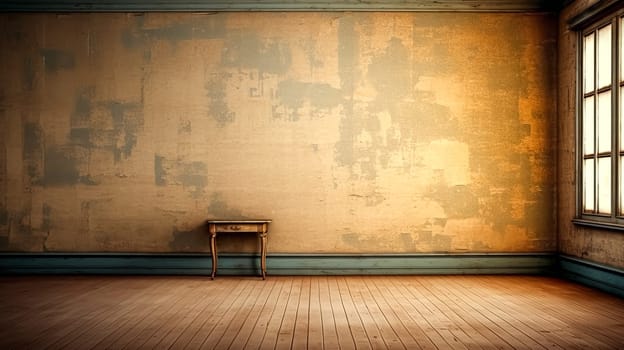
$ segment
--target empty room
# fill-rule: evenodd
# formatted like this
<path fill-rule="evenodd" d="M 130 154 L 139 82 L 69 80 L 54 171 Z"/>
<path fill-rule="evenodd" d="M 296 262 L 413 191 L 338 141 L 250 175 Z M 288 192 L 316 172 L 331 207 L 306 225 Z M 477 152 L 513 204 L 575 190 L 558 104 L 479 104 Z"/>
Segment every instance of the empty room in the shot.
<path fill-rule="evenodd" d="M 0 349 L 624 349 L 624 2 L 615 0 L 229 0 L 112 0 L 104 1 L 28 0 L 0 2 Z"/>

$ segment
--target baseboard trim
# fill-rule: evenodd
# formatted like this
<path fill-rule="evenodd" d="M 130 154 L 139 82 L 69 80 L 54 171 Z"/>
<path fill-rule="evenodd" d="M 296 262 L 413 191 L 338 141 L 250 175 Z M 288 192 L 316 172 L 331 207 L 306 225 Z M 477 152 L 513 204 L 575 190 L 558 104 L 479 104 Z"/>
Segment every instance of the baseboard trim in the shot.
<path fill-rule="evenodd" d="M 557 260 L 556 255 L 548 253 L 536 253 L 518 254 L 507 254 L 271 254 L 267 256 L 267 275 L 382 275 L 421 274 L 546 274 L 552 272 Z M 65 254 L 55 253 L 37 254 L 5 253 L 0 255 L 0 274 L 143 274 L 166 275 L 210 275 L 212 265 L 209 254 L 133 254 L 71 253 Z M 259 257 L 255 254 L 219 254 L 218 275 L 253 275 L 259 273 Z"/>
<path fill-rule="evenodd" d="M 560 276 L 566 279 L 592 287 L 624 298 L 624 270 L 622 270 L 566 255 L 560 255 L 558 264 Z"/>

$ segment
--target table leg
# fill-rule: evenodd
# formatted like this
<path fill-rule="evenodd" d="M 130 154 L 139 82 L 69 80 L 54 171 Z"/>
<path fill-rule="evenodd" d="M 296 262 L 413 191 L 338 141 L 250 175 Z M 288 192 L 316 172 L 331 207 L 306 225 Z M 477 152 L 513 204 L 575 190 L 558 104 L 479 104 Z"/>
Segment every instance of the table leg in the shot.
<path fill-rule="evenodd" d="M 211 250 L 212 264 L 212 268 L 211 279 L 214 280 L 216 274 L 217 268 L 218 259 L 217 258 L 216 237 L 216 229 L 215 231 L 213 227 L 211 227 L 210 246 Z"/>
<path fill-rule="evenodd" d="M 264 233 L 260 233 L 261 243 L 261 263 L 262 277 L 264 281 L 266 278 L 266 252 L 267 236 L 267 232 L 262 232 Z"/>

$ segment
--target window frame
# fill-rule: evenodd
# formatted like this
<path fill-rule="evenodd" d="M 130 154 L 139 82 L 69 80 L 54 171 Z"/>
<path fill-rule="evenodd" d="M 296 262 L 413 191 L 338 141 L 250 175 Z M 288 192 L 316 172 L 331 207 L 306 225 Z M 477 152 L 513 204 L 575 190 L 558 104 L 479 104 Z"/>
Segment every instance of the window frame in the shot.
<path fill-rule="evenodd" d="M 603 11 L 574 25 L 577 33 L 576 115 L 576 217 L 572 220 L 575 224 L 624 231 L 624 187 L 622 179 L 624 175 L 624 152 L 620 138 L 624 138 L 620 128 L 624 118 L 619 109 L 624 109 L 624 66 L 619 55 L 624 55 L 624 6 L 616 9 L 610 8 L 608 12 Z M 601 153 L 596 138 L 599 133 L 597 124 L 598 96 L 608 91 L 611 93 L 611 121 L 610 125 L 611 147 L 610 151 Z M 597 74 L 599 62 L 597 60 L 599 30 L 611 24 L 611 75 L 610 84 L 604 87 L 599 87 Z M 607 157 L 611 157 L 610 186 L 610 214 L 598 213 L 599 193 L 597 184 L 600 180 L 596 178 L 598 159 Z M 594 101 L 593 106 L 594 149 L 592 155 L 585 156 L 584 144 L 585 99 L 592 96 Z M 591 213 L 584 210 L 584 184 L 585 180 L 584 163 L 585 159 L 595 159 L 593 180 L 594 186 L 594 201 L 593 206 L 595 212 Z M 594 86 L 592 91 L 586 93 L 584 77 L 585 63 L 585 38 L 593 33 L 594 37 L 593 62 L 593 71 Z"/>

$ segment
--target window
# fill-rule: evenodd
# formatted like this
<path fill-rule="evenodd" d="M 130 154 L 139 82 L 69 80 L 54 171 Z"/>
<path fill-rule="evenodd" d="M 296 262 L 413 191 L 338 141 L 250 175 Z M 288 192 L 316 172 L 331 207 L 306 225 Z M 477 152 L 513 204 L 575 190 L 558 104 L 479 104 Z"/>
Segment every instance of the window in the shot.
<path fill-rule="evenodd" d="M 620 10 L 580 31 L 579 54 L 579 65 L 578 142 L 578 216 L 577 223 L 619 228 L 624 229 L 624 105 L 624 20 L 624 13 Z"/>

